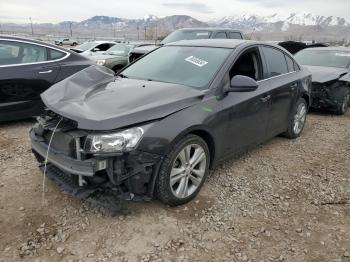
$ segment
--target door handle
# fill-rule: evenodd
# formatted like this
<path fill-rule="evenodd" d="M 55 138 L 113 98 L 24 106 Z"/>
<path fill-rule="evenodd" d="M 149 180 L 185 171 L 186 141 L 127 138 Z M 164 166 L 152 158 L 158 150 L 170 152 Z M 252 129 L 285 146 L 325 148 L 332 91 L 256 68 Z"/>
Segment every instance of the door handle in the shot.
<path fill-rule="evenodd" d="M 45 71 L 40 71 L 39 74 L 45 74 L 52 73 L 52 70 L 49 70 Z"/>
<path fill-rule="evenodd" d="M 261 100 L 261 101 L 265 103 L 266 102 L 270 100 L 271 99 L 271 95 L 266 95 L 268 96 L 265 96 L 259 99 Z"/>

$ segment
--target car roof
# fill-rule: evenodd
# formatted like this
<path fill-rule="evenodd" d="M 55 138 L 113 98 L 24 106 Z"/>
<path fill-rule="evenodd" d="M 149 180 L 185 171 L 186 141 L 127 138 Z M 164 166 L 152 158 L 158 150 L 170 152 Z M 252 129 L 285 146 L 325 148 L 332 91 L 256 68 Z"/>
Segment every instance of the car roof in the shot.
<path fill-rule="evenodd" d="M 189 46 L 206 47 L 227 48 L 233 49 L 243 45 L 262 44 L 277 47 L 281 49 L 281 47 L 274 45 L 273 44 L 259 41 L 244 40 L 236 39 L 199 39 L 195 40 L 183 40 L 166 44 L 166 46 Z"/>
<path fill-rule="evenodd" d="M 98 44 L 107 43 L 117 43 L 113 41 L 105 41 L 99 40 L 97 41 L 90 41 L 88 42 L 93 42 Z"/>
<path fill-rule="evenodd" d="M 183 28 L 176 31 L 186 31 L 199 30 L 216 31 L 228 31 L 237 32 L 241 33 L 241 31 L 239 30 L 228 28 L 221 27 L 223 28 L 217 27 L 197 27 L 193 28 Z"/>
<path fill-rule="evenodd" d="M 346 47 L 340 46 L 336 47 L 332 46 L 334 47 L 312 47 L 304 49 L 305 51 L 310 50 L 317 50 L 334 51 L 346 51 L 350 52 L 350 47 Z"/>
<path fill-rule="evenodd" d="M 60 50 L 66 52 L 73 53 L 75 53 L 67 49 L 62 48 L 52 44 L 50 44 L 46 42 L 36 40 L 28 39 L 30 38 L 17 37 L 2 35 L 0 35 L 0 40 L 10 40 L 22 42 L 26 42 L 35 44 L 42 45 L 55 49 Z"/>

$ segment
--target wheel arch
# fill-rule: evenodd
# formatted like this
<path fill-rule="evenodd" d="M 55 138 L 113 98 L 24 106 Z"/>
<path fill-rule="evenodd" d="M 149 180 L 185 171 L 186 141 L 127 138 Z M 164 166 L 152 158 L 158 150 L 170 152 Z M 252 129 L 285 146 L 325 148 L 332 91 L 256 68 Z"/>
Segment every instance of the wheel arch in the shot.
<path fill-rule="evenodd" d="M 303 92 L 300 97 L 304 99 L 305 99 L 305 100 L 307 103 L 307 107 L 310 108 L 311 104 L 311 98 L 309 94 L 305 92 Z"/>
<path fill-rule="evenodd" d="M 181 139 L 186 136 L 191 134 L 196 135 L 203 139 L 206 143 L 209 149 L 210 157 L 210 168 L 212 167 L 215 157 L 216 149 L 216 145 L 214 137 L 208 129 L 204 127 L 200 126 L 196 126 L 189 129 L 185 130 L 178 135 L 172 142 L 168 148 L 168 151 L 172 149 L 174 144 L 175 144 Z"/>

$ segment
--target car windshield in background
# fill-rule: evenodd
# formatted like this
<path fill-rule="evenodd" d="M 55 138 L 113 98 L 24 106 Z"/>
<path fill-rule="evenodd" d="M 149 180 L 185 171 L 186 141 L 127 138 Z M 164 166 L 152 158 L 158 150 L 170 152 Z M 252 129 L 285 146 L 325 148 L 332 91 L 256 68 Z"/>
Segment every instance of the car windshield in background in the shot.
<path fill-rule="evenodd" d="M 350 52 L 333 50 L 315 50 L 307 49 L 297 53 L 295 56 L 296 60 L 302 65 L 319 66 L 331 67 L 342 68 L 348 68 L 350 64 Z"/>
<path fill-rule="evenodd" d="M 165 46 L 151 53 L 125 69 L 122 73 L 125 77 L 132 78 L 179 84 L 201 89 L 206 89 L 210 81 L 232 51 L 232 49 L 218 48 L 196 47 Z"/>
<path fill-rule="evenodd" d="M 96 47 L 96 43 L 94 42 L 88 42 L 84 43 L 78 46 L 79 47 L 75 48 L 83 51 L 86 51 L 94 47 L 95 45 Z"/>
<path fill-rule="evenodd" d="M 165 44 L 182 40 L 204 39 L 209 39 L 211 34 L 211 32 L 210 31 L 202 30 L 180 30 L 172 33 L 164 39 L 161 43 L 161 44 Z"/>
<path fill-rule="evenodd" d="M 132 47 L 133 46 L 122 44 L 117 44 L 108 49 L 105 53 L 113 55 L 127 55 Z"/>

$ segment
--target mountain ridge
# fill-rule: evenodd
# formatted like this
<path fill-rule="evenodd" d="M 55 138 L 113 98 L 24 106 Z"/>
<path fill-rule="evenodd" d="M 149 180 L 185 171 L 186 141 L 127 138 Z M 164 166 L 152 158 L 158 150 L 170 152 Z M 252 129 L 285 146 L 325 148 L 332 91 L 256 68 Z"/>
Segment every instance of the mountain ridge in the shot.
<path fill-rule="evenodd" d="M 289 39 L 294 38 L 311 40 L 318 39 L 324 41 L 335 38 L 340 39 L 350 37 L 350 22 L 346 19 L 341 17 L 316 15 L 308 12 L 298 12 L 300 13 L 280 14 L 276 13 L 264 16 L 255 14 L 244 13 L 221 17 L 207 21 L 201 21 L 190 16 L 186 15 L 176 15 L 161 17 L 153 15 L 148 15 L 142 18 L 135 19 L 98 15 L 86 19 L 79 22 L 75 21 L 64 21 L 57 23 L 34 23 L 35 31 L 41 34 L 65 34 L 70 33 L 71 27 L 75 34 L 84 37 L 92 37 L 121 36 L 133 39 L 155 39 L 160 36 L 164 36 L 177 29 L 185 27 L 227 27 L 241 30 L 249 35 L 253 32 L 256 38 L 272 40 L 279 39 Z M 11 32 L 29 32 L 30 24 L 12 24 L 2 24 L 2 29 Z"/>

